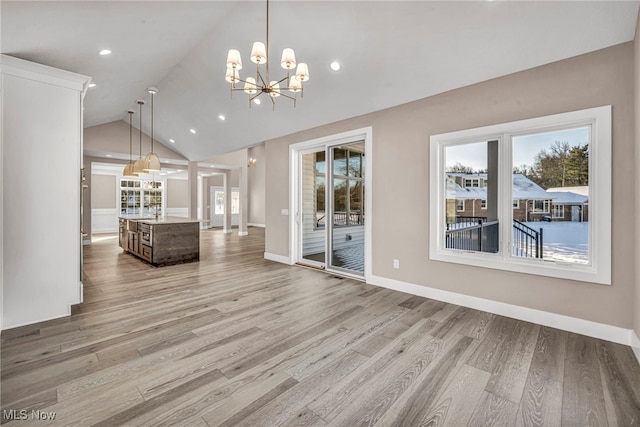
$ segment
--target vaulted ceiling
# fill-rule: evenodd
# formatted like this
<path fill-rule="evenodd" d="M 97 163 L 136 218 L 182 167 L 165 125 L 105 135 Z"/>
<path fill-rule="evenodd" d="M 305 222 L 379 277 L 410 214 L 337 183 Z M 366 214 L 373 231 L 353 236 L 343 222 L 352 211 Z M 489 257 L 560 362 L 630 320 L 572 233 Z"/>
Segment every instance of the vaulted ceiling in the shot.
<path fill-rule="evenodd" d="M 0 8 L 2 53 L 90 76 L 96 84 L 85 97 L 85 128 L 126 118 L 137 98 L 149 99 L 144 89 L 155 84 L 160 90 L 155 97 L 155 135 L 158 140 L 191 160 L 200 160 L 253 145 L 272 138 L 394 106 L 442 92 L 632 40 L 638 14 L 639 1 L 304 1 L 271 1 L 270 6 L 270 48 L 272 77 L 285 76 L 278 64 L 283 47 L 294 48 L 299 62 L 308 62 L 311 77 L 295 110 L 288 100 L 279 97 L 274 112 L 268 99 L 249 109 L 247 95 L 238 91 L 231 100 L 229 85 L 224 79 L 226 54 L 231 47 L 241 51 L 244 66 L 242 78 L 253 66 L 248 57 L 253 41 L 265 41 L 265 1 L 45 1 L 4 1 Z M 143 131 L 149 132 L 149 108 L 145 109 Z M 337 59 L 343 68 L 334 73 L 328 65 Z M 113 54 L 100 57 L 99 50 L 110 49 Z"/>

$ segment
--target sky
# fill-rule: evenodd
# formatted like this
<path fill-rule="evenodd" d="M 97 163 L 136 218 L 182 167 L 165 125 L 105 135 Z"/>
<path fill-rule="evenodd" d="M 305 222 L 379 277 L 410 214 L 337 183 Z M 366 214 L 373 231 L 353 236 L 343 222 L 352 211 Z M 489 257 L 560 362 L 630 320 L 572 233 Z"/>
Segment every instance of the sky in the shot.
<path fill-rule="evenodd" d="M 543 133 L 538 133 L 531 135 L 526 135 L 513 138 L 514 143 L 513 154 L 513 165 L 518 167 L 522 165 L 532 166 L 536 155 L 543 149 L 548 150 L 555 141 L 567 141 L 572 146 L 583 145 L 589 141 L 589 127 L 581 127 L 581 128 Z M 473 143 L 455 146 L 446 147 L 446 166 L 447 168 L 457 163 L 471 167 L 475 170 L 483 170 L 487 168 L 486 142 Z"/>

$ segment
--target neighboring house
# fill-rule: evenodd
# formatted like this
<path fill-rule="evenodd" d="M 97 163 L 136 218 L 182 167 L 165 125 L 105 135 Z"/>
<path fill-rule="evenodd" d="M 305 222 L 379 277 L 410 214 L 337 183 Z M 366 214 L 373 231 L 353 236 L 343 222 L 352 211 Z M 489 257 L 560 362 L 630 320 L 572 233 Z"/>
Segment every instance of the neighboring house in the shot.
<path fill-rule="evenodd" d="M 487 173 L 447 173 L 448 178 L 447 189 L 447 223 L 456 222 L 455 217 L 487 217 Z M 545 216 L 550 216 L 552 211 L 552 197 L 540 186 L 521 174 L 513 174 L 513 219 L 520 221 L 540 221 Z"/>
<path fill-rule="evenodd" d="M 552 212 L 551 217 L 553 221 L 562 221 L 585 222 L 589 220 L 589 212 L 588 195 L 584 195 L 569 191 L 554 191 L 548 190 L 547 192 L 552 199 Z"/>

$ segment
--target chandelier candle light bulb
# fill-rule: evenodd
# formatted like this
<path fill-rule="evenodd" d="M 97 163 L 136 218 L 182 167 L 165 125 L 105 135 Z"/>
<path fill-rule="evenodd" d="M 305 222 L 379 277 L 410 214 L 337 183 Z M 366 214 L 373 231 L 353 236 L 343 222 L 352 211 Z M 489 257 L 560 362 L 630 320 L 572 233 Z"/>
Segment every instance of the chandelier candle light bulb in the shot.
<path fill-rule="evenodd" d="M 225 80 L 230 83 L 231 97 L 234 91 L 243 91 L 249 95 L 249 108 L 251 108 L 251 101 L 260 105 L 260 95 L 267 94 L 272 103 L 273 108 L 275 111 L 275 98 L 282 96 L 292 100 L 295 108 L 298 94 L 303 97 L 304 83 L 309 80 L 309 70 L 306 63 L 297 63 L 295 53 L 292 48 L 283 48 L 280 64 L 282 68 L 286 70 L 286 76 L 278 80 L 270 80 L 268 59 L 269 53 L 269 0 L 266 0 L 266 45 L 258 41 L 253 43 L 249 59 L 256 64 L 256 77 L 241 78 L 239 71 L 243 68 L 240 53 L 237 49 L 230 49 L 227 56 Z M 236 83 L 244 83 L 244 87 L 236 87 Z M 290 91 L 293 95 L 286 94 L 282 91 Z M 296 74 L 290 75 L 294 69 Z M 263 71 L 261 65 L 265 66 Z"/>

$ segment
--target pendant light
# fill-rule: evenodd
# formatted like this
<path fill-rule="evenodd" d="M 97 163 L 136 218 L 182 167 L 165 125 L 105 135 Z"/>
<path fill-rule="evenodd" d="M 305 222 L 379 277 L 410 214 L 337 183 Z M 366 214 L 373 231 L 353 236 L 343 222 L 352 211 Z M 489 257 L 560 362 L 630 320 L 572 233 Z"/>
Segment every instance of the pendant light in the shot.
<path fill-rule="evenodd" d="M 126 177 L 134 177 L 138 176 L 133 173 L 134 165 L 132 158 L 132 116 L 135 112 L 131 109 L 129 109 L 128 112 L 129 116 L 130 128 L 130 154 L 129 161 L 124 168 L 123 172 L 123 176 Z"/>
<path fill-rule="evenodd" d="M 133 173 L 137 175 L 145 175 L 146 173 L 144 170 L 145 165 L 145 161 L 142 157 L 142 105 L 144 105 L 144 100 L 139 99 L 137 102 L 139 106 L 140 121 L 139 130 L 140 134 L 139 149 L 139 158 L 135 161 L 133 169 Z"/>
<path fill-rule="evenodd" d="M 155 87 L 147 87 L 147 92 L 151 94 L 151 150 L 145 158 L 145 163 L 144 170 L 147 172 L 154 172 L 161 170 L 160 160 L 156 153 L 155 155 L 153 148 L 154 146 L 154 96 L 159 90 Z"/>

